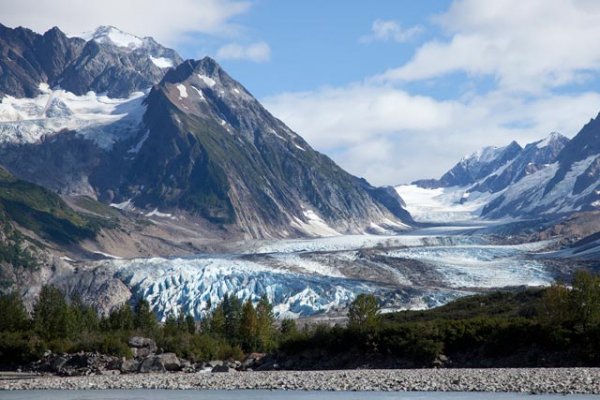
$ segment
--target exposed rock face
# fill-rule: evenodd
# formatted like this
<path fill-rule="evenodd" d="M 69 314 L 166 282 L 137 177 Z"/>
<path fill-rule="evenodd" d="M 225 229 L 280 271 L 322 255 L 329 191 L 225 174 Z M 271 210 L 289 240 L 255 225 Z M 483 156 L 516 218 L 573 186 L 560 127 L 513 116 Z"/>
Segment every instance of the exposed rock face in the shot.
<path fill-rule="evenodd" d="M 132 198 L 137 207 L 167 209 L 178 208 L 188 210 L 215 224 L 233 227 L 249 237 L 262 237 L 274 235 L 318 234 L 364 230 L 372 223 L 391 229 L 400 228 L 402 222 L 411 222 L 410 215 L 402 208 L 402 201 L 393 190 L 378 189 L 344 171 L 327 157 L 315 151 L 299 136 L 265 110 L 244 87 L 227 75 L 213 59 L 206 58 L 199 61 L 187 61 L 168 73 L 160 84 L 154 87 L 146 100 L 147 110 L 144 119 L 148 131 L 126 174 L 116 181 L 124 182 L 117 192 L 109 187 L 99 190 L 116 193 L 116 202 Z"/>
<path fill-rule="evenodd" d="M 123 33 L 112 27 L 101 27 L 93 33 L 87 42 L 81 38 L 69 38 L 56 27 L 41 35 L 22 27 L 12 29 L 0 24 L 0 96 L 7 95 L 18 97 L 33 97 L 40 94 L 40 84 L 46 84 L 52 87 L 58 86 L 76 94 L 84 94 L 89 91 L 104 92 L 111 97 L 125 97 L 136 91 L 146 89 L 160 80 L 169 67 L 179 64 L 182 60 L 175 51 L 162 47 L 151 38 L 139 38 L 129 35 L 131 43 L 123 43 L 114 38 L 123 38 Z"/>

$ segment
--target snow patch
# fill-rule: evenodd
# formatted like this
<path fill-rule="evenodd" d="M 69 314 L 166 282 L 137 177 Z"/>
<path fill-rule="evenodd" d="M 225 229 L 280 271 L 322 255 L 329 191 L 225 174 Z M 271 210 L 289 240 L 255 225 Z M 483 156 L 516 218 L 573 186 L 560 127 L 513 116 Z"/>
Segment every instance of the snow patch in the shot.
<path fill-rule="evenodd" d="M 478 220 L 482 208 L 486 205 L 490 198 L 489 194 L 484 194 L 477 192 L 467 193 L 467 187 L 457 187 L 428 189 L 422 188 L 416 185 L 402 185 L 395 187 L 397 192 L 406 203 L 406 209 L 417 222 L 459 222 L 474 221 Z"/>
<path fill-rule="evenodd" d="M 109 206 L 117 209 L 131 211 L 135 209 L 132 199 L 129 199 L 125 201 L 120 203 L 110 203 Z"/>
<path fill-rule="evenodd" d="M 205 101 L 205 99 L 202 91 L 196 87 L 192 85 L 192 89 L 196 91 L 201 100 Z"/>
<path fill-rule="evenodd" d="M 563 136 L 559 133 L 557 132 L 552 132 L 549 136 L 537 143 L 536 146 L 539 149 L 541 149 L 548 146 L 553 142 L 561 138 Z"/>
<path fill-rule="evenodd" d="M 341 234 L 334 229 L 333 229 L 312 210 L 303 210 L 303 214 L 306 220 L 306 222 L 301 219 L 297 217 L 293 217 L 293 222 L 292 220 L 291 225 L 306 233 L 310 235 L 323 237 L 330 236 L 336 236 Z"/>
<path fill-rule="evenodd" d="M 161 57 L 156 57 L 150 56 L 150 60 L 151 60 L 153 64 L 162 69 L 173 67 L 174 63 L 173 60 L 167 58 Z"/>
<path fill-rule="evenodd" d="M 117 28 L 110 26 L 101 26 L 91 33 L 85 33 L 80 36 L 87 41 L 93 40 L 99 43 L 107 44 L 105 43 L 113 44 L 119 47 L 128 48 L 133 50 L 142 47 L 144 44 L 144 40 L 139 37 L 122 31 Z"/>
<path fill-rule="evenodd" d="M 205 75 L 199 74 L 197 74 L 197 76 L 200 80 L 202 82 L 207 86 L 211 88 L 215 86 L 216 85 L 216 81 L 213 79 Z"/>
<path fill-rule="evenodd" d="M 177 87 L 178 91 L 179 89 L 179 94 L 180 98 L 186 98 L 188 97 L 187 88 L 186 86 L 182 84 L 178 84 Z"/>
<path fill-rule="evenodd" d="M 168 213 L 164 213 L 159 211 L 158 208 L 155 208 L 154 210 L 145 214 L 146 217 L 152 217 L 154 216 L 164 218 L 175 219 L 175 218 L 172 214 Z"/>

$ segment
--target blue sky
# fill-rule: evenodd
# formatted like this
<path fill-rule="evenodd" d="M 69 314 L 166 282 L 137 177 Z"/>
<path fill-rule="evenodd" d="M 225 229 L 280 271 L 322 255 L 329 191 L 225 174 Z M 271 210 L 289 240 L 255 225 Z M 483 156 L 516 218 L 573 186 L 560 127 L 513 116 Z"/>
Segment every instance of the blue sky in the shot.
<path fill-rule="evenodd" d="M 393 41 L 375 41 L 369 44 L 360 43 L 360 38 L 369 34 L 374 21 L 381 18 L 397 21 L 406 26 L 427 25 L 429 17 L 447 8 L 449 1 L 402 1 L 352 2 L 339 0 L 323 1 L 310 0 L 294 2 L 290 1 L 258 0 L 247 12 L 231 20 L 242 27 L 242 36 L 236 41 L 245 44 L 260 41 L 266 41 L 272 50 L 269 62 L 252 63 L 245 60 L 219 60 L 229 73 L 246 85 L 258 98 L 288 91 L 301 91 L 327 85 L 341 85 L 373 75 L 407 61 L 414 51 L 416 45 L 434 34 L 435 26 L 405 43 L 397 43 Z M 224 42 L 220 39 L 216 39 L 199 47 L 192 41 L 179 48 L 185 58 L 197 58 L 206 55 L 216 56 L 219 46 Z"/>
<path fill-rule="evenodd" d="M 162 43 L 178 50 L 185 58 L 215 57 L 232 76 L 246 86 L 273 113 L 305 138 L 315 149 L 327 154 L 347 170 L 376 184 L 396 184 L 440 175 L 464 155 L 487 145 L 505 145 L 514 139 L 523 145 L 557 131 L 571 137 L 600 111 L 600 1 L 594 0 L 394 0 L 363 1 L 201 0 L 94 0 L 75 2 L 68 0 L 0 0 L 3 23 L 10 26 L 23 25 L 41 32 L 55 25 L 71 34 L 91 30 L 100 25 L 111 25 L 140 36 L 152 36 Z"/>

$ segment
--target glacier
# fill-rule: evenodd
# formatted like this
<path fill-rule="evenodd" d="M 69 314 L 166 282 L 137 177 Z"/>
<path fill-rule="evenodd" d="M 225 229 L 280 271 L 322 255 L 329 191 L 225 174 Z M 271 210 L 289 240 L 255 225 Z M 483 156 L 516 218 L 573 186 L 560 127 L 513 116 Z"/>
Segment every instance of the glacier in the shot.
<path fill-rule="evenodd" d="M 552 284 L 554 278 L 542 261 L 530 256 L 547 248 L 552 242 L 539 242 L 520 245 L 505 245 L 493 244 L 485 237 L 472 234 L 473 226 L 465 226 L 461 230 L 451 227 L 446 231 L 431 228 L 395 236 L 355 235 L 293 240 L 265 240 L 233 244 L 232 253 L 214 254 L 199 254 L 191 257 L 130 259 L 105 259 L 97 267 L 108 271 L 130 289 L 133 298 L 145 298 L 159 317 L 164 320 L 170 314 L 177 315 L 182 312 L 200 319 L 227 294 L 246 300 L 258 301 L 265 294 L 274 306 L 274 313 L 279 318 L 298 318 L 319 315 L 343 315 L 348 305 L 361 293 L 374 293 L 380 300 L 384 310 L 425 309 L 442 305 L 456 298 L 488 289 L 510 286 L 542 286 Z"/>

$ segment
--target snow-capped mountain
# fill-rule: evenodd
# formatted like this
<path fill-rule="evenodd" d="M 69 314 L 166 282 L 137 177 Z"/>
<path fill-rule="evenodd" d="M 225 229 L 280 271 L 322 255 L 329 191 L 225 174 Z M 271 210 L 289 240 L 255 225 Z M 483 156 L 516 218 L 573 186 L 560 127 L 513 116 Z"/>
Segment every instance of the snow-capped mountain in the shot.
<path fill-rule="evenodd" d="M 145 214 L 162 215 L 185 213 L 233 236 L 250 237 L 328 236 L 351 232 L 388 232 L 406 229 L 411 219 L 393 188 L 377 188 L 345 172 L 327 157 L 313 150 L 302 138 L 273 116 L 238 82 L 234 80 L 212 59 L 182 62 L 177 53 L 158 44 L 151 38 L 140 38 L 106 25 L 79 38 L 66 36 L 56 27 L 41 36 L 24 28 L 0 28 L 0 41 L 7 49 L 0 58 L 0 66 L 7 69 L 0 81 L 0 93 L 4 95 L 0 107 L 0 156 L 4 165 L 17 176 L 67 195 L 87 195 L 118 207 L 124 204 Z"/>
<path fill-rule="evenodd" d="M 487 148 L 463 159 L 439 180 L 426 180 L 413 182 L 415 186 L 398 186 L 399 194 L 414 198 L 428 198 L 432 208 L 414 211 L 432 214 L 434 207 L 450 209 L 461 214 L 462 210 L 472 216 L 481 216 L 491 219 L 510 217 L 536 217 L 600 209 L 600 123 L 597 118 L 590 121 L 571 141 L 555 131 L 544 139 L 529 144 L 522 148 L 515 142 L 504 148 Z M 423 213 L 423 218 L 430 218 Z"/>
<path fill-rule="evenodd" d="M 110 191 L 114 196 L 106 201 L 121 202 L 131 199 L 137 207 L 167 209 L 178 208 L 191 211 L 213 223 L 235 226 L 249 237 L 310 235 L 333 235 L 346 232 L 363 232 L 370 229 L 389 230 L 404 229 L 411 218 L 402 207 L 402 201 L 393 190 L 374 187 L 342 170 L 329 158 L 315 151 L 302 138 L 273 116 L 238 82 L 234 80 L 211 58 L 196 61 L 188 60 L 166 74 L 161 83 L 153 87 L 145 102 L 147 110 L 144 116 L 145 130 L 127 153 L 132 158 L 129 170 L 119 178 L 123 184 L 117 191 L 115 187 L 98 188 L 101 194 Z"/>
<path fill-rule="evenodd" d="M 490 175 L 514 159 L 522 150 L 521 146 L 514 141 L 504 147 L 486 147 L 468 156 L 463 157 L 453 168 L 446 173 L 438 180 L 425 180 L 413 182 L 418 186 L 430 188 L 460 186 L 465 186 L 473 184 Z"/>
<path fill-rule="evenodd" d="M 113 27 L 100 27 L 85 38 L 68 37 L 58 28 L 53 28 L 42 35 L 21 27 L 12 29 L 0 24 L 0 68 L 3 72 L 0 79 L 0 97 L 6 95 L 19 98 L 26 97 L 30 98 L 42 94 L 40 83 L 52 89 L 62 89 L 77 95 L 83 95 L 90 91 L 112 97 L 128 97 L 134 92 L 146 89 L 158 82 L 169 68 L 178 64 L 182 61 L 180 57 L 174 50 L 163 47 L 150 38 L 141 38 L 126 34 Z"/>

